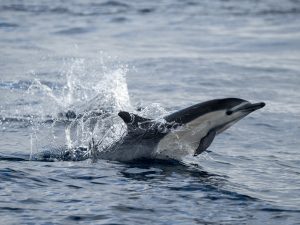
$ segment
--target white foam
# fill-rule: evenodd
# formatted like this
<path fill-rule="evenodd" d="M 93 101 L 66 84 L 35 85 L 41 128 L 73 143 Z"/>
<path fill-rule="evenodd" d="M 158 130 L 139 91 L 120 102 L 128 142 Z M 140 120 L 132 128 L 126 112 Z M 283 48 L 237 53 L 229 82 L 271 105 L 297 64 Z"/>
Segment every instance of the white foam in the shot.
<path fill-rule="evenodd" d="M 101 148 L 110 145 L 122 137 L 126 129 L 121 120 L 117 117 L 117 113 L 121 110 L 132 110 L 126 80 L 126 75 L 128 71 L 128 66 L 118 63 L 114 64 L 110 62 L 107 65 L 104 58 L 90 60 L 81 58 L 77 59 L 71 59 L 66 61 L 60 75 L 64 83 L 62 89 L 58 91 L 53 89 L 37 79 L 36 79 L 28 90 L 29 97 L 39 99 L 40 103 L 38 109 L 38 114 L 42 116 L 33 123 L 34 141 L 31 142 L 31 151 L 38 151 L 46 146 L 50 148 L 54 146 L 66 146 L 70 148 L 81 146 L 87 146 L 93 140 L 101 141 Z M 54 120 L 58 113 L 66 111 L 69 109 L 74 110 L 77 114 L 82 114 L 83 116 L 73 121 L 63 129 L 55 122 L 50 125 L 41 122 L 41 119 L 50 114 Z M 94 115 L 93 112 L 105 112 L 104 114 L 98 114 Z"/>

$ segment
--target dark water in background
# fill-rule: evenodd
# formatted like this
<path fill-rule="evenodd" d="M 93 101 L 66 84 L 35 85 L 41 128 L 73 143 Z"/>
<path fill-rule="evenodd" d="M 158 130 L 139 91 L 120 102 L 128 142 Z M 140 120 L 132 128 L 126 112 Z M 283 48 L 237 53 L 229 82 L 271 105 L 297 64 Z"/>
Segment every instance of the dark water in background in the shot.
<path fill-rule="evenodd" d="M 0 113 L 1 120 L 0 157 L 0 224 L 34 223 L 43 224 L 79 223 L 116 224 L 299 224 L 300 218 L 300 103 L 300 1 L 295 0 L 237 1 L 233 0 L 221 1 L 82 1 L 21 1 L 1 0 L 0 5 Z M 147 106 L 149 116 L 156 117 L 168 111 L 177 109 L 212 98 L 238 97 L 254 101 L 266 101 L 267 107 L 251 115 L 216 138 L 208 153 L 182 161 L 187 166 L 156 163 L 125 164 L 105 161 L 57 162 L 17 161 L 33 151 L 38 151 L 40 146 L 63 142 L 66 135 L 63 126 L 43 122 L 70 108 L 94 107 L 89 100 L 96 96 L 101 96 L 96 101 L 115 110 L 129 108 L 127 86 L 132 106 Z"/>

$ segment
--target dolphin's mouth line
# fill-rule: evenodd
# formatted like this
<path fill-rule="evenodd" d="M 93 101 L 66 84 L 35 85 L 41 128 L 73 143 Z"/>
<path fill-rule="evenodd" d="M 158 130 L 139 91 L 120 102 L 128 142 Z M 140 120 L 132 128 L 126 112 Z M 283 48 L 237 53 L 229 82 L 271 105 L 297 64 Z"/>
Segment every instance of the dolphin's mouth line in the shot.
<path fill-rule="evenodd" d="M 255 104 L 249 103 L 244 105 L 240 107 L 233 110 L 228 110 L 226 113 L 228 114 L 226 115 L 230 115 L 234 113 L 239 111 L 248 112 L 252 112 L 259 109 L 264 107 L 265 105 L 265 103 L 264 102 L 260 102 L 258 103 L 253 103 Z"/>

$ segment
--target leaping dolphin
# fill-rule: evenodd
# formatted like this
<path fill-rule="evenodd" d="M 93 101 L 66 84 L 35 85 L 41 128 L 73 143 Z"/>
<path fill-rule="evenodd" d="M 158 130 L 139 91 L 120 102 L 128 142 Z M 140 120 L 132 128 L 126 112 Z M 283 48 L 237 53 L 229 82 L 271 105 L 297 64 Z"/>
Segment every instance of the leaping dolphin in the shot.
<path fill-rule="evenodd" d="M 223 99 L 217 99 L 200 103 L 173 113 L 164 117 L 162 121 L 158 121 L 146 118 L 124 111 L 117 113 L 127 125 L 127 133 L 124 138 L 118 142 L 113 146 L 105 151 L 94 151 L 97 158 L 118 161 L 129 161 L 142 158 L 165 159 L 173 159 L 177 160 L 186 155 L 192 155 L 196 156 L 200 154 L 208 148 L 216 136 L 250 113 L 265 106 L 263 102 L 253 104 L 246 100 L 235 98 L 227 98 Z"/>

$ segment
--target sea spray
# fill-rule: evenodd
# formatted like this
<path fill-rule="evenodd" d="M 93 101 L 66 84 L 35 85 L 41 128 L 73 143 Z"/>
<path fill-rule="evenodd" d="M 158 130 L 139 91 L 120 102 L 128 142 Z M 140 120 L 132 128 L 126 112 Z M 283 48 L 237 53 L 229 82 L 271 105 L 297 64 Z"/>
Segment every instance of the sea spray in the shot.
<path fill-rule="evenodd" d="M 39 105 L 39 111 L 40 117 L 32 120 L 31 150 L 32 154 L 46 151 L 50 154 L 58 149 L 68 149 L 68 151 L 83 147 L 87 149 L 92 140 L 95 140 L 101 140 L 101 145 L 99 145 L 99 141 L 95 144 L 99 151 L 105 149 L 121 138 L 127 129 L 117 115 L 120 110 L 132 110 L 129 97 L 126 80 L 126 75 L 129 66 L 120 64 L 114 65 L 105 65 L 105 59 L 92 59 L 75 58 L 65 61 L 60 77 L 64 77 L 61 89 L 54 90 L 44 82 L 38 79 L 34 80 L 28 90 L 28 93 L 31 98 L 38 98 L 42 101 Z M 64 116 L 68 110 L 74 112 L 75 118 L 71 119 Z"/>

